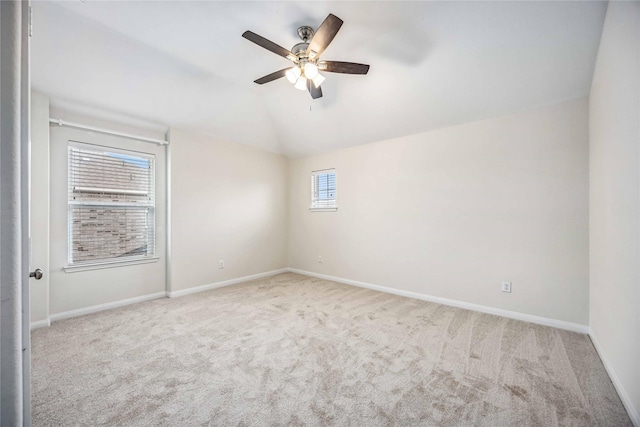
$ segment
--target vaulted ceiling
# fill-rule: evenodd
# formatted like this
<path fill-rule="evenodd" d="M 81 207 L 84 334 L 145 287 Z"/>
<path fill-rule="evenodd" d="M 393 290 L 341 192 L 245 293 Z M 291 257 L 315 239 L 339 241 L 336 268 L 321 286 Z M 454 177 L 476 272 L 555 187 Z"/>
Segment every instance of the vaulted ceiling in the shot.
<path fill-rule="evenodd" d="M 249 145 L 295 157 L 397 137 L 586 96 L 589 91 L 606 8 L 605 2 L 396 2 L 125 2 L 69 1 L 65 2 L 34 2 L 34 34 L 32 40 L 32 80 L 34 88 L 50 96 L 52 103 L 123 115 L 166 127 L 178 127 L 205 133 L 222 140 Z M 288 49 L 300 41 L 295 30 L 303 24 L 317 28 L 330 12 L 344 20 L 344 24 L 322 58 L 371 64 L 367 77 L 325 73 L 322 98 L 313 101 L 307 92 L 297 91 L 285 78 L 260 86 L 252 81 L 289 65 L 288 61 L 240 37 L 245 30 L 252 31 Z"/>

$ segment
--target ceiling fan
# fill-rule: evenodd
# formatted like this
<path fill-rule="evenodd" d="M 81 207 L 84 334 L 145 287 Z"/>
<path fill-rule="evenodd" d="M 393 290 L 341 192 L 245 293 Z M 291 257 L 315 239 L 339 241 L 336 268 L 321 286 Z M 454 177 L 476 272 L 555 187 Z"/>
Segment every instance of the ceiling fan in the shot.
<path fill-rule="evenodd" d="M 348 74 L 359 74 L 364 75 L 368 73 L 369 65 L 349 62 L 319 60 L 321 55 L 334 38 L 344 22 L 333 14 L 329 14 L 315 33 L 312 27 L 306 26 L 299 27 L 297 32 L 302 41 L 294 46 L 290 51 L 250 31 L 245 31 L 241 36 L 252 42 L 291 61 L 295 64 L 292 68 L 285 68 L 255 80 L 256 84 L 264 84 L 278 79 L 284 76 L 299 90 L 308 90 L 313 99 L 322 98 L 322 90 L 320 86 L 325 79 L 318 71 Z"/>

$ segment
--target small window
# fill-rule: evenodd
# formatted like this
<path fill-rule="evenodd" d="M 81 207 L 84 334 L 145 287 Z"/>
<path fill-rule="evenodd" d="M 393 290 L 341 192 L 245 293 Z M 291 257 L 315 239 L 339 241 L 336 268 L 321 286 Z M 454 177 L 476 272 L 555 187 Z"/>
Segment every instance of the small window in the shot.
<path fill-rule="evenodd" d="M 69 245 L 68 260 L 70 266 L 140 260 L 155 257 L 155 159 L 153 155 L 86 144 L 71 142 L 68 149 L 68 197 Z"/>
<path fill-rule="evenodd" d="M 311 179 L 311 191 L 312 195 L 311 210 L 318 210 L 333 211 L 337 210 L 336 197 L 336 176 L 335 169 L 328 169 L 326 170 L 316 171 L 312 172 Z"/>

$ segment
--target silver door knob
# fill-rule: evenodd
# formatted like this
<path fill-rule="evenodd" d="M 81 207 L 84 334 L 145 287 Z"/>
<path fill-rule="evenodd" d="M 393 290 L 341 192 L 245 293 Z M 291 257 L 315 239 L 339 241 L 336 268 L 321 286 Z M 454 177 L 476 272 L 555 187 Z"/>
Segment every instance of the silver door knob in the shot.
<path fill-rule="evenodd" d="M 30 272 L 29 277 L 31 278 L 35 278 L 36 280 L 40 280 L 43 276 L 43 271 L 39 268 L 32 272 Z"/>

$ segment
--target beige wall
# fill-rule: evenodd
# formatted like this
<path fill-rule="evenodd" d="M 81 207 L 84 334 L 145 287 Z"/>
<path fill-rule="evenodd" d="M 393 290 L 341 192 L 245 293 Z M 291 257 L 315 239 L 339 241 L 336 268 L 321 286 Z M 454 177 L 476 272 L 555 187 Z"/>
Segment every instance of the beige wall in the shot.
<path fill-rule="evenodd" d="M 581 99 L 559 105 L 299 159 L 290 161 L 289 267 L 388 287 L 586 325 L 588 321 L 588 168 L 587 100 Z M 336 168 L 338 212 L 310 212 L 310 172 L 327 168 Z M 510 294 L 500 292 L 501 280 L 511 280 L 514 291 Z"/>
<path fill-rule="evenodd" d="M 50 314 L 54 315 L 63 312 L 165 292 L 166 251 L 165 240 L 166 221 L 165 196 L 165 148 L 149 143 L 65 127 L 50 126 L 51 149 L 50 172 L 51 204 L 50 221 Z M 143 152 L 155 155 L 156 167 L 156 253 L 159 258 L 158 262 L 143 264 L 122 266 L 89 271 L 64 272 L 64 267 L 68 265 L 67 234 L 68 230 L 67 179 L 67 149 L 69 140 Z M 83 116 L 52 108 L 51 113 L 52 117 L 93 126 L 149 137 L 164 139 L 163 133 L 144 130 Z"/>
<path fill-rule="evenodd" d="M 170 286 L 173 291 L 270 271 L 287 267 L 287 159 L 283 156 L 242 145 L 218 141 L 210 137 L 175 129 L 171 130 L 172 231 L 172 268 Z M 225 260 L 225 269 L 219 269 L 219 260 Z"/>
<path fill-rule="evenodd" d="M 32 322 L 47 321 L 49 316 L 49 172 L 49 98 L 37 92 L 31 92 L 31 201 L 30 223 L 31 245 L 31 272 L 40 267 L 44 273 L 43 278 L 39 280 L 30 279 L 30 316 Z"/>
<path fill-rule="evenodd" d="M 640 2 L 609 2 L 591 90 L 589 107 L 590 151 L 590 328 L 599 346 L 600 353 L 632 417 L 640 426 L 640 165 Z"/>
<path fill-rule="evenodd" d="M 166 267 L 165 248 L 165 148 L 146 143 L 80 130 L 49 125 L 48 116 L 113 130 L 160 139 L 165 138 L 159 131 L 133 127 L 53 108 L 50 115 L 48 98 L 35 94 L 32 126 L 34 133 L 34 162 L 43 167 L 33 172 L 38 191 L 48 193 L 48 184 L 51 179 L 50 256 L 47 260 L 49 245 L 39 236 L 33 244 L 43 255 L 37 258 L 51 287 L 43 281 L 32 283 L 32 321 L 46 320 L 49 315 L 164 292 Z M 287 267 L 288 173 L 287 159 L 283 156 L 236 144 L 215 141 L 208 137 L 177 130 L 171 132 L 172 171 L 173 251 L 170 290 L 175 291 L 275 270 Z M 67 145 L 69 140 L 92 143 L 156 154 L 157 232 L 157 254 L 160 259 L 155 263 L 77 272 L 64 272 L 67 262 Z M 34 218 L 43 214 L 42 223 L 36 225 L 36 231 L 48 224 L 49 212 L 44 210 L 34 210 Z M 225 269 L 218 269 L 218 260 L 225 260 Z M 49 154 L 49 136 L 52 140 Z"/>

